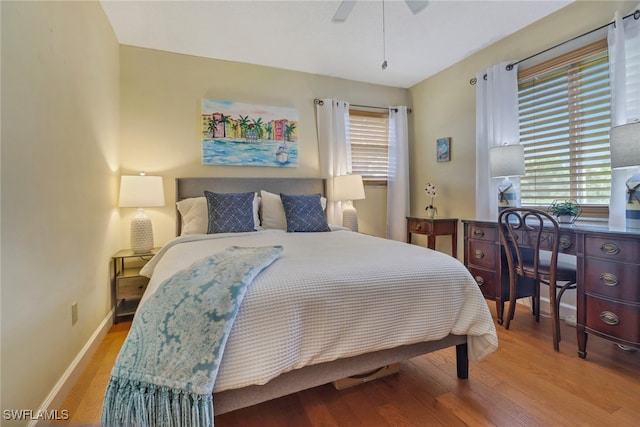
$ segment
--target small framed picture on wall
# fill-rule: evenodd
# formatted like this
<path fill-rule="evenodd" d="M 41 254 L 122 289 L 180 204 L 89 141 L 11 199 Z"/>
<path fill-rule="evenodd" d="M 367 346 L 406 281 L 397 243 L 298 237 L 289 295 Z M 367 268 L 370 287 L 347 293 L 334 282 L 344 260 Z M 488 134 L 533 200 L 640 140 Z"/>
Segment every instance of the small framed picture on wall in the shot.
<path fill-rule="evenodd" d="M 450 144 L 451 140 L 450 136 L 445 138 L 441 138 L 437 139 L 436 145 L 437 151 L 437 162 L 446 162 L 450 161 Z"/>

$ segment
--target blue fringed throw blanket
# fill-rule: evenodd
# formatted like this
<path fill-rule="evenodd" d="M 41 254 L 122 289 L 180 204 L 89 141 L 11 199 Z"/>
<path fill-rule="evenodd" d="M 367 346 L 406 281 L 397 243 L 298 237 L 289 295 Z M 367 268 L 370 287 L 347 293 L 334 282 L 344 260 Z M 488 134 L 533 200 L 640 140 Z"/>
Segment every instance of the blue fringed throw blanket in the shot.
<path fill-rule="evenodd" d="M 281 246 L 254 248 L 231 247 L 220 253 L 202 260 L 168 278 L 137 312 L 126 340 L 117 358 L 104 398 L 102 421 L 103 426 L 213 426 L 213 408 L 212 393 L 226 341 L 239 308 L 248 287 L 258 273 L 275 261 L 283 251 Z"/>

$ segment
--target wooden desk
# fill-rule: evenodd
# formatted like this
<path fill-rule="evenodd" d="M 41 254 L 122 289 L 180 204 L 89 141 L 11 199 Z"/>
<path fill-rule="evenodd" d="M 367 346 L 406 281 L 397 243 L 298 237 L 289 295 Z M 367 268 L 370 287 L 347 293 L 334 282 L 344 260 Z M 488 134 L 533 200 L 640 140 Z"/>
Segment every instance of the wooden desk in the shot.
<path fill-rule="evenodd" d="M 416 234 L 427 235 L 427 247 L 435 250 L 436 236 L 445 235 L 450 235 L 452 240 L 452 256 L 457 258 L 457 228 L 458 218 L 444 218 L 432 219 L 413 217 L 407 217 L 407 243 L 411 243 L 411 237 L 412 233 Z"/>
<path fill-rule="evenodd" d="M 581 358 L 586 357 L 587 334 L 595 335 L 626 346 L 640 349 L 640 230 L 628 231 L 614 231 L 605 226 L 586 226 L 575 224 L 561 227 L 560 252 L 577 256 L 577 327 L 579 354 Z M 486 298 L 496 301 L 498 323 L 502 325 L 505 301 L 509 300 L 509 276 L 507 262 L 500 243 L 497 222 L 489 221 L 463 220 L 465 253 L 464 263 L 472 274 Z M 520 289 L 517 298 L 529 295 L 532 289 Z"/>

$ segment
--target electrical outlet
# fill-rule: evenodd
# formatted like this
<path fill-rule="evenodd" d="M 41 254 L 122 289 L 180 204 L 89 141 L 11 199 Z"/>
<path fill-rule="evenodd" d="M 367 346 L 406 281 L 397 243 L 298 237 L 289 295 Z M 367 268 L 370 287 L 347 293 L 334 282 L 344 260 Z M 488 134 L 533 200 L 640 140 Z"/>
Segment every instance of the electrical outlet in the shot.
<path fill-rule="evenodd" d="M 77 323 L 78 319 L 78 306 L 77 302 L 74 302 L 71 307 L 71 313 L 72 325 L 74 325 Z"/>
<path fill-rule="evenodd" d="M 572 327 L 576 327 L 577 322 L 576 317 L 575 315 L 569 315 L 565 317 L 565 322 L 567 325 Z"/>

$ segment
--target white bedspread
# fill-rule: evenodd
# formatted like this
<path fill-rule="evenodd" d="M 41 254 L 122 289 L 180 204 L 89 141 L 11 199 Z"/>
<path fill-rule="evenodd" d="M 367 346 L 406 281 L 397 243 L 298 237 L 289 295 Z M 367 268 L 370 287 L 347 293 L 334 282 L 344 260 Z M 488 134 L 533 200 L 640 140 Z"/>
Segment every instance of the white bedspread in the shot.
<path fill-rule="evenodd" d="M 282 257 L 257 276 L 246 295 L 228 340 L 215 386 L 215 392 L 257 384 L 263 384 L 282 373 L 305 366 L 416 342 L 441 339 L 449 334 L 468 335 L 469 360 L 476 361 L 497 349 L 498 342 L 494 324 L 486 303 L 472 276 L 459 261 L 445 254 L 417 246 L 346 231 L 319 233 L 289 233 L 279 230 L 266 230 L 258 232 L 180 237 L 171 242 L 144 267 L 143 274 L 152 276 L 142 303 L 164 279 L 197 260 L 232 245 L 245 246 L 283 245 Z"/>

